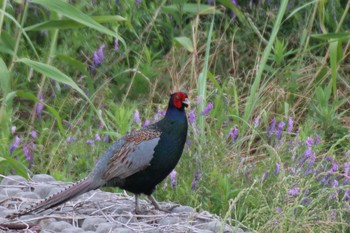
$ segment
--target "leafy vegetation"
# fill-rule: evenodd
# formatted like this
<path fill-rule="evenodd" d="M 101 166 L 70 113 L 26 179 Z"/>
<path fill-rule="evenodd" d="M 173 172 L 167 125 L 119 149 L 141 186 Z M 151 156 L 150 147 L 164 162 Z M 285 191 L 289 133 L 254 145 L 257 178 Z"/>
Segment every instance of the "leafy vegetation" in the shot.
<path fill-rule="evenodd" d="M 158 187 L 157 198 L 205 209 L 220 215 L 230 223 L 249 231 L 269 232 L 348 232 L 350 217 L 350 164 L 349 129 L 350 85 L 349 66 L 350 24 L 349 1 L 336 0 L 302 1 L 231 1 L 227 0 L 207 1 L 174 0 L 152 1 L 60 1 L 43 0 L 21 1 L 1 0 L 0 21 L 0 174 L 30 175 L 37 173 L 48 173 L 60 180 L 76 180 L 84 177 L 109 144 L 133 128 L 141 127 L 160 118 L 164 112 L 166 98 L 173 90 L 187 90 L 193 100 L 188 112 L 191 127 L 183 157 L 172 176 Z"/>

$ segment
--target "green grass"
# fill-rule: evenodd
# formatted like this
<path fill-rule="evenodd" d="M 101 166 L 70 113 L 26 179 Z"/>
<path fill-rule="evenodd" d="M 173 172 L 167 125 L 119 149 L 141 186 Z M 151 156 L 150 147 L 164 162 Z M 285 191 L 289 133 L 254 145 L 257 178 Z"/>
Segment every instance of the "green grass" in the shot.
<path fill-rule="evenodd" d="M 249 1 L 239 1 L 237 8 L 228 0 L 218 0 L 214 6 L 205 1 L 141 1 L 140 6 L 134 1 L 122 1 L 118 6 L 115 1 L 76 1 L 72 4 L 47 0 L 36 0 L 28 4 L 2 0 L 0 15 L 0 174 L 12 174 L 31 175 L 37 173 L 48 173 L 60 180 L 69 181 L 77 180 L 87 175 L 96 160 L 111 143 L 98 139 L 108 137 L 114 141 L 131 129 L 140 128 L 145 120 L 153 121 L 166 106 L 168 95 L 175 90 L 187 90 L 192 103 L 188 111 L 196 114 L 196 121 L 190 125 L 187 144 L 177 169 L 177 185 L 171 188 L 170 179 L 159 185 L 155 195 L 159 200 L 172 201 L 210 211 L 219 215 L 231 224 L 253 232 L 348 232 L 350 216 L 349 132 L 350 120 L 349 108 L 350 80 L 349 72 L 350 4 L 340 0 L 318 1 L 268 1 L 261 1 L 259 6 L 249 6 Z M 94 65 L 94 55 L 104 43 L 104 57 L 101 64 Z M 239 136 L 233 140 L 229 134 L 235 126 L 239 129 Z M 133 115 L 137 109 L 140 113 L 142 124 L 135 123 Z M 213 103 L 213 108 L 205 117 L 202 113 L 208 103 Z M 293 128 L 289 130 L 288 119 L 293 119 Z M 117 37 L 120 47 L 115 51 L 114 44 Z M 43 110 L 39 115 L 36 110 L 42 106 Z M 236 18 L 232 18 L 231 10 L 235 12 Z M 14 145 L 16 137 L 21 139 Z"/>

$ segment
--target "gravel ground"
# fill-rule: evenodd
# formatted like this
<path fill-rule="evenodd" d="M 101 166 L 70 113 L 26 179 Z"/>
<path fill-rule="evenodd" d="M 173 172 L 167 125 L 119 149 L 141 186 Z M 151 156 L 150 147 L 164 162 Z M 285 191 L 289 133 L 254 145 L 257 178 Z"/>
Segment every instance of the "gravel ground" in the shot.
<path fill-rule="evenodd" d="M 63 205 L 35 214 L 29 214 L 13 220 L 6 219 L 5 216 L 14 212 L 19 209 L 23 209 L 40 200 L 64 188 L 67 183 L 56 181 L 53 177 L 43 174 L 39 174 L 33 176 L 29 181 L 20 176 L 8 176 L 3 178 L 0 184 L 0 232 L 36 232 L 51 233 L 55 232 L 70 233 L 90 233 L 94 232 L 101 233 L 122 233 L 145 232 L 153 233 L 178 232 L 192 232 L 205 233 L 222 232 L 245 233 L 242 229 L 232 227 L 224 223 L 216 216 L 205 211 L 196 212 L 191 206 L 178 206 L 172 209 L 170 213 L 155 210 L 151 204 L 144 200 L 140 200 L 140 205 L 144 213 L 140 215 L 134 214 L 134 197 L 130 196 L 125 193 L 116 193 L 104 192 L 100 190 L 91 191 L 75 198 Z M 162 209 L 176 205 L 173 203 L 160 203 Z"/>

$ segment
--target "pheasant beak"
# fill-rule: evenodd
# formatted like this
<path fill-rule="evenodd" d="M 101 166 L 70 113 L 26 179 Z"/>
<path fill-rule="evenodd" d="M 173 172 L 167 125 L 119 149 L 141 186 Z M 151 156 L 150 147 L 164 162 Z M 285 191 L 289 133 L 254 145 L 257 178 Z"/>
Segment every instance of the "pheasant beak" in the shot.
<path fill-rule="evenodd" d="M 184 101 L 182 101 L 182 102 L 185 107 L 189 107 L 188 106 L 190 103 L 189 99 L 187 98 L 186 97 Z"/>

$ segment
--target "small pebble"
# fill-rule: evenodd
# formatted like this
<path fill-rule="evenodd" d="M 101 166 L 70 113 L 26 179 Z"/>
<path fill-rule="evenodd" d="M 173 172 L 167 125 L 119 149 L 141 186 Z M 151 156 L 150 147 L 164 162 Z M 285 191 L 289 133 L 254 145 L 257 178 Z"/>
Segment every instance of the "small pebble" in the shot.
<path fill-rule="evenodd" d="M 117 227 L 117 225 L 112 223 L 106 223 L 108 222 L 99 224 L 96 230 L 96 233 L 108 233 L 110 232 Z"/>
<path fill-rule="evenodd" d="M 66 228 L 61 231 L 63 233 L 83 233 L 84 231 L 83 229 L 76 227 L 68 227 L 70 228 Z"/>
<path fill-rule="evenodd" d="M 1 182 L 0 184 L 3 185 L 19 185 L 23 183 L 27 183 L 27 181 L 24 177 L 17 175 L 9 175 L 11 176 L 6 176 Z"/>
<path fill-rule="evenodd" d="M 179 217 L 175 216 L 176 217 L 168 216 L 170 217 L 165 217 L 161 219 L 160 218 L 159 225 L 161 226 L 165 226 L 175 224 L 180 222 L 182 220 Z"/>
<path fill-rule="evenodd" d="M 0 194 L 3 195 L 7 196 L 8 197 L 12 197 L 16 196 L 16 194 L 21 192 L 23 191 L 19 188 L 15 188 L 9 187 L 8 188 L 4 188 L 0 190 Z"/>
<path fill-rule="evenodd" d="M 48 184 L 39 184 L 34 187 L 34 193 L 38 194 L 40 198 L 45 198 L 49 195 L 51 191 L 55 186 Z"/>
<path fill-rule="evenodd" d="M 40 183 L 47 183 L 52 181 L 56 181 L 55 180 L 52 176 L 45 174 L 37 174 L 35 175 L 31 178 L 33 182 Z"/>
<path fill-rule="evenodd" d="M 194 208 L 193 208 L 189 206 L 177 206 L 179 207 L 175 207 L 172 211 L 172 213 L 187 213 L 194 212 Z"/>
<path fill-rule="evenodd" d="M 56 222 L 51 222 L 46 229 L 52 231 L 56 232 L 60 232 L 64 229 L 66 228 L 70 228 L 73 226 L 67 222 L 63 221 L 56 221 L 58 222 L 54 221 Z"/>
<path fill-rule="evenodd" d="M 127 228 L 117 228 L 113 230 L 112 233 L 134 233 L 136 232 L 132 230 Z"/>
<path fill-rule="evenodd" d="M 19 193 L 18 197 L 26 198 L 31 199 L 41 199 L 39 195 L 33 192 L 23 192 Z"/>
<path fill-rule="evenodd" d="M 91 230 L 92 231 L 96 231 L 96 230 L 99 225 L 99 224 L 107 222 L 108 221 L 104 218 L 100 217 L 87 217 L 84 221 L 82 225 L 82 228 L 87 231 Z"/>

